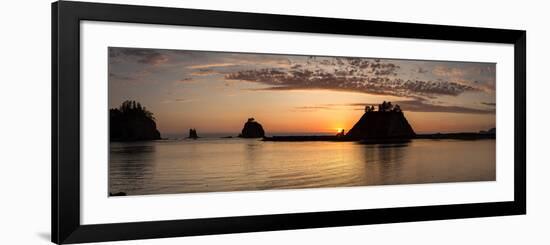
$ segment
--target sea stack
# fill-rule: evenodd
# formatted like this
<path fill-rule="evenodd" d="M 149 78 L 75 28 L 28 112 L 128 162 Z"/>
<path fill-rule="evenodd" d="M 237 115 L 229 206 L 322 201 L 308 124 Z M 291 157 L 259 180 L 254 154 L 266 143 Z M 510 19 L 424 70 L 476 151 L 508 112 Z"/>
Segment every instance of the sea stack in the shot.
<path fill-rule="evenodd" d="M 239 137 L 244 138 L 261 138 L 265 136 L 265 133 L 263 128 L 261 124 L 257 122 L 254 118 L 249 118 L 246 123 L 245 123 L 243 128 L 241 134 L 239 134 Z"/>
<path fill-rule="evenodd" d="M 156 140 L 161 139 L 161 135 L 157 128 L 153 114 L 140 104 L 134 101 L 126 101 L 118 108 L 110 109 L 109 114 L 109 121 L 110 141 L 133 141 Z"/>
<path fill-rule="evenodd" d="M 196 129 L 192 128 L 190 129 L 189 130 L 189 134 L 188 138 L 193 139 L 197 139 L 199 138 L 197 133 Z"/>
<path fill-rule="evenodd" d="M 384 103 L 380 104 L 377 111 L 374 110 L 374 106 L 367 106 L 363 115 L 353 127 L 346 135 L 348 137 L 352 139 L 364 140 L 375 139 L 408 139 L 413 138 L 416 134 L 408 122 L 403 113 L 398 105 L 393 106 L 390 101 L 386 103 L 384 100 Z"/>

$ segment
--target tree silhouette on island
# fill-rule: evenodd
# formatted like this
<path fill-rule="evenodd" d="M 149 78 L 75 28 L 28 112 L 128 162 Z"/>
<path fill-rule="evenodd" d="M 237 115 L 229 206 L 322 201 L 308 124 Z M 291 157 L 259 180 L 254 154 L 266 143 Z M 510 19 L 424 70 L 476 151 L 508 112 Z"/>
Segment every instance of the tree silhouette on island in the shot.
<path fill-rule="evenodd" d="M 138 102 L 131 100 L 126 100 L 117 108 L 113 108 L 109 110 L 109 127 L 110 141 L 135 141 L 156 140 L 161 139 L 160 131 L 158 131 L 153 113 L 148 110 Z"/>
<path fill-rule="evenodd" d="M 416 134 L 405 117 L 399 105 L 392 105 L 392 103 L 384 101 L 383 103 L 378 105 L 378 111 L 374 111 L 374 106 L 366 106 L 364 114 L 346 135 L 346 137 L 359 140 L 366 139 L 409 139 L 415 137 Z"/>

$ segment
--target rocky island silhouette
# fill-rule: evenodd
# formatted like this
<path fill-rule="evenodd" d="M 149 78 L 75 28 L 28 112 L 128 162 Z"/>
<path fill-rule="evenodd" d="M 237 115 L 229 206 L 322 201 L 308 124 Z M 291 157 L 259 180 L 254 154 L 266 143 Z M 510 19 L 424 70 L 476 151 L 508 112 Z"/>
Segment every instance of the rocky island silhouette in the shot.
<path fill-rule="evenodd" d="M 349 138 L 358 140 L 367 139 L 386 139 L 390 138 L 405 139 L 409 139 L 415 137 L 416 134 L 408 122 L 400 108 L 399 105 L 394 106 L 389 102 L 384 102 L 379 107 L 378 111 L 374 111 L 374 106 L 366 106 L 364 114 L 345 136 Z"/>
<path fill-rule="evenodd" d="M 265 137 L 265 132 L 261 124 L 257 122 L 254 118 L 249 118 L 246 123 L 245 123 L 241 132 L 238 137 L 245 138 L 261 138 Z"/>
<path fill-rule="evenodd" d="M 198 139 L 199 137 L 197 133 L 197 130 L 193 128 L 189 129 L 189 134 L 187 138 L 192 139 Z"/>
<path fill-rule="evenodd" d="M 109 110 L 109 129 L 110 141 L 134 141 L 157 140 L 162 138 L 156 126 L 155 118 L 153 117 L 153 113 L 149 111 L 138 102 L 129 100 L 123 102 L 119 108 L 114 108 Z"/>

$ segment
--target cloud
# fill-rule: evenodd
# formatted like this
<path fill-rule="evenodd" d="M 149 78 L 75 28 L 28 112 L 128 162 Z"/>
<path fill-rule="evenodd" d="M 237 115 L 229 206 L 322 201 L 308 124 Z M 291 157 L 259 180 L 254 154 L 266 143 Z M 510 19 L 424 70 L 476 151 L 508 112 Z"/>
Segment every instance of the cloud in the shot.
<path fill-rule="evenodd" d="M 197 70 L 190 73 L 190 75 L 195 76 L 205 76 L 218 75 L 228 73 L 222 71 L 210 69 L 200 68 L 202 69 L 197 69 Z"/>
<path fill-rule="evenodd" d="M 208 64 L 194 65 L 188 66 L 185 68 L 192 69 L 207 69 L 216 68 L 227 67 L 236 66 L 236 64 L 232 63 L 211 63 L 213 64 Z"/>
<path fill-rule="evenodd" d="M 391 101 L 393 105 L 399 105 L 402 110 L 406 112 L 408 111 L 413 112 L 435 112 L 452 113 L 475 114 L 493 114 L 495 113 L 494 109 L 487 110 L 458 106 L 440 105 L 432 104 L 428 103 L 428 100 L 420 99 L 416 99 L 412 100 Z M 320 104 L 308 106 L 293 107 L 297 110 L 310 111 L 320 110 L 345 109 L 346 107 L 351 110 L 359 110 L 364 111 L 366 106 L 373 106 L 377 109 L 378 104 L 372 103 L 351 103 L 347 104 Z"/>
<path fill-rule="evenodd" d="M 376 59 L 350 58 L 336 58 L 322 59 L 314 57 L 310 57 L 305 64 L 296 65 L 286 68 L 268 68 L 248 70 L 242 70 L 224 75 L 226 80 L 239 80 L 270 85 L 266 90 L 324 89 L 396 96 L 409 97 L 415 97 L 419 96 L 432 97 L 438 95 L 449 95 L 456 96 L 468 91 L 481 91 L 476 86 L 443 80 L 434 80 L 404 79 L 397 76 L 397 72 L 401 68 L 396 64 Z"/>
<path fill-rule="evenodd" d="M 185 77 L 200 80 L 199 76 L 211 76 L 222 77 L 227 81 L 243 81 L 266 85 L 259 89 L 255 86 L 254 90 L 306 90 L 321 89 L 403 97 L 408 98 L 435 98 L 439 96 L 458 96 L 467 92 L 477 92 L 494 94 L 496 64 L 464 62 L 417 61 L 368 58 L 340 57 L 325 57 L 293 55 L 248 54 L 244 53 L 216 52 L 129 48 L 117 48 L 109 47 L 109 65 L 114 64 L 111 71 L 116 73 L 109 77 L 124 80 L 151 78 L 170 72 L 180 74 L 184 72 Z M 182 83 L 192 79 L 182 79 Z M 120 74 L 127 74 L 126 78 Z"/>
<path fill-rule="evenodd" d="M 185 77 L 177 81 L 180 82 L 189 82 L 193 81 L 193 78 L 189 77 Z"/>
<path fill-rule="evenodd" d="M 496 65 L 489 63 L 484 64 L 480 63 L 473 64 L 467 63 L 456 63 L 450 65 L 454 67 L 439 65 L 433 68 L 431 72 L 434 76 L 450 81 L 462 84 L 473 86 L 485 92 L 489 93 L 494 92 L 495 88 L 496 76 Z"/>
<path fill-rule="evenodd" d="M 120 80 L 128 81 L 129 80 L 133 80 L 134 78 L 134 77 L 122 75 L 117 74 L 110 72 L 109 75 L 109 79 Z"/>
<path fill-rule="evenodd" d="M 295 110 L 302 111 L 310 111 L 325 110 L 329 110 L 334 108 L 330 106 L 297 106 L 299 107 L 294 107 Z"/>
<path fill-rule="evenodd" d="M 457 106 L 442 105 L 438 105 L 427 103 L 427 101 L 423 99 L 417 99 L 413 100 L 394 101 L 391 103 L 395 105 L 398 104 L 403 111 L 424 112 L 438 112 L 455 113 L 478 114 L 493 114 L 496 112 L 493 110 L 488 110 Z M 363 110 L 365 106 L 378 106 L 377 104 L 359 103 L 355 103 L 353 104 L 348 104 L 349 106 L 360 107 L 355 109 Z"/>
<path fill-rule="evenodd" d="M 116 80 L 121 81 L 130 81 L 134 82 L 137 81 L 141 81 L 151 74 L 151 71 L 148 69 L 144 69 L 130 74 L 121 74 L 114 72 L 109 72 L 109 80 L 112 81 Z"/>
<path fill-rule="evenodd" d="M 213 61 L 209 59 L 202 61 L 198 61 L 197 64 L 188 65 L 183 68 L 191 70 L 191 75 L 200 76 L 204 76 L 226 74 L 243 69 L 243 67 L 274 67 L 278 68 L 281 67 L 285 68 L 291 66 L 291 61 L 287 58 L 282 58 L 278 56 L 270 55 L 244 54 L 234 53 L 222 53 L 218 58 Z"/>
<path fill-rule="evenodd" d="M 194 101 L 195 100 L 189 99 L 174 99 L 175 102 L 179 102 L 182 103 Z"/>
<path fill-rule="evenodd" d="M 151 54 L 144 56 L 140 59 L 137 61 L 140 63 L 154 65 L 158 65 L 162 64 L 167 63 L 169 59 L 168 58 L 166 55 L 157 53 L 155 54 Z"/>
<path fill-rule="evenodd" d="M 197 101 L 197 99 L 190 99 L 178 98 L 174 98 L 176 99 L 171 99 L 162 101 L 162 103 L 187 103 Z"/>
<path fill-rule="evenodd" d="M 428 70 L 421 68 L 423 67 L 417 67 L 419 68 L 415 71 L 422 74 L 429 72 L 428 71 Z"/>
<path fill-rule="evenodd" d="M 433 69 L 432 70 L 432 74 L 436 75 L 437 76 L 448 77 L 453 78 L 460 77 L 464 76 L 464 72 L 462 69 L 445 67 L 446 66 L 437 66 Z"/>
<path fill-rule="evenodd" d="M 167 63 L 169 60 L 169 56 L 159 51 L 151 49 L 129 48 L 119 48 L 109 47 L 109 58 L 116 59 L 116 58 L 120 59 L 129 58 L 137 62 L 137 63 L 153 65 L 158 65 Z"/>

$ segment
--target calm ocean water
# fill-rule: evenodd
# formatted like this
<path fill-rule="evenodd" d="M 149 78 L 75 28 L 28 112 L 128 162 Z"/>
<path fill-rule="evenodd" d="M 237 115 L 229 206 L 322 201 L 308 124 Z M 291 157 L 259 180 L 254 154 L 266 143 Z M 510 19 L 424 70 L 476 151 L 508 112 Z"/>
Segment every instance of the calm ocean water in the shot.
<path fill-rule="evenodd" d="M 472 141 L 450 140 L 414 140 L 408 143 L 363 145 L 353 142 L 264 142 L 257 139 L 239 139 L 202 138 L 197 140 L 169 140 L 125 143 L 115 142 L 110 144 L 109 185 L 109 192 L 124 192 L 129 195 L 256 190 L 377 185 L 472 181 L 494 181 L 496 175 L 495 140 L 478 140 Z"/>

